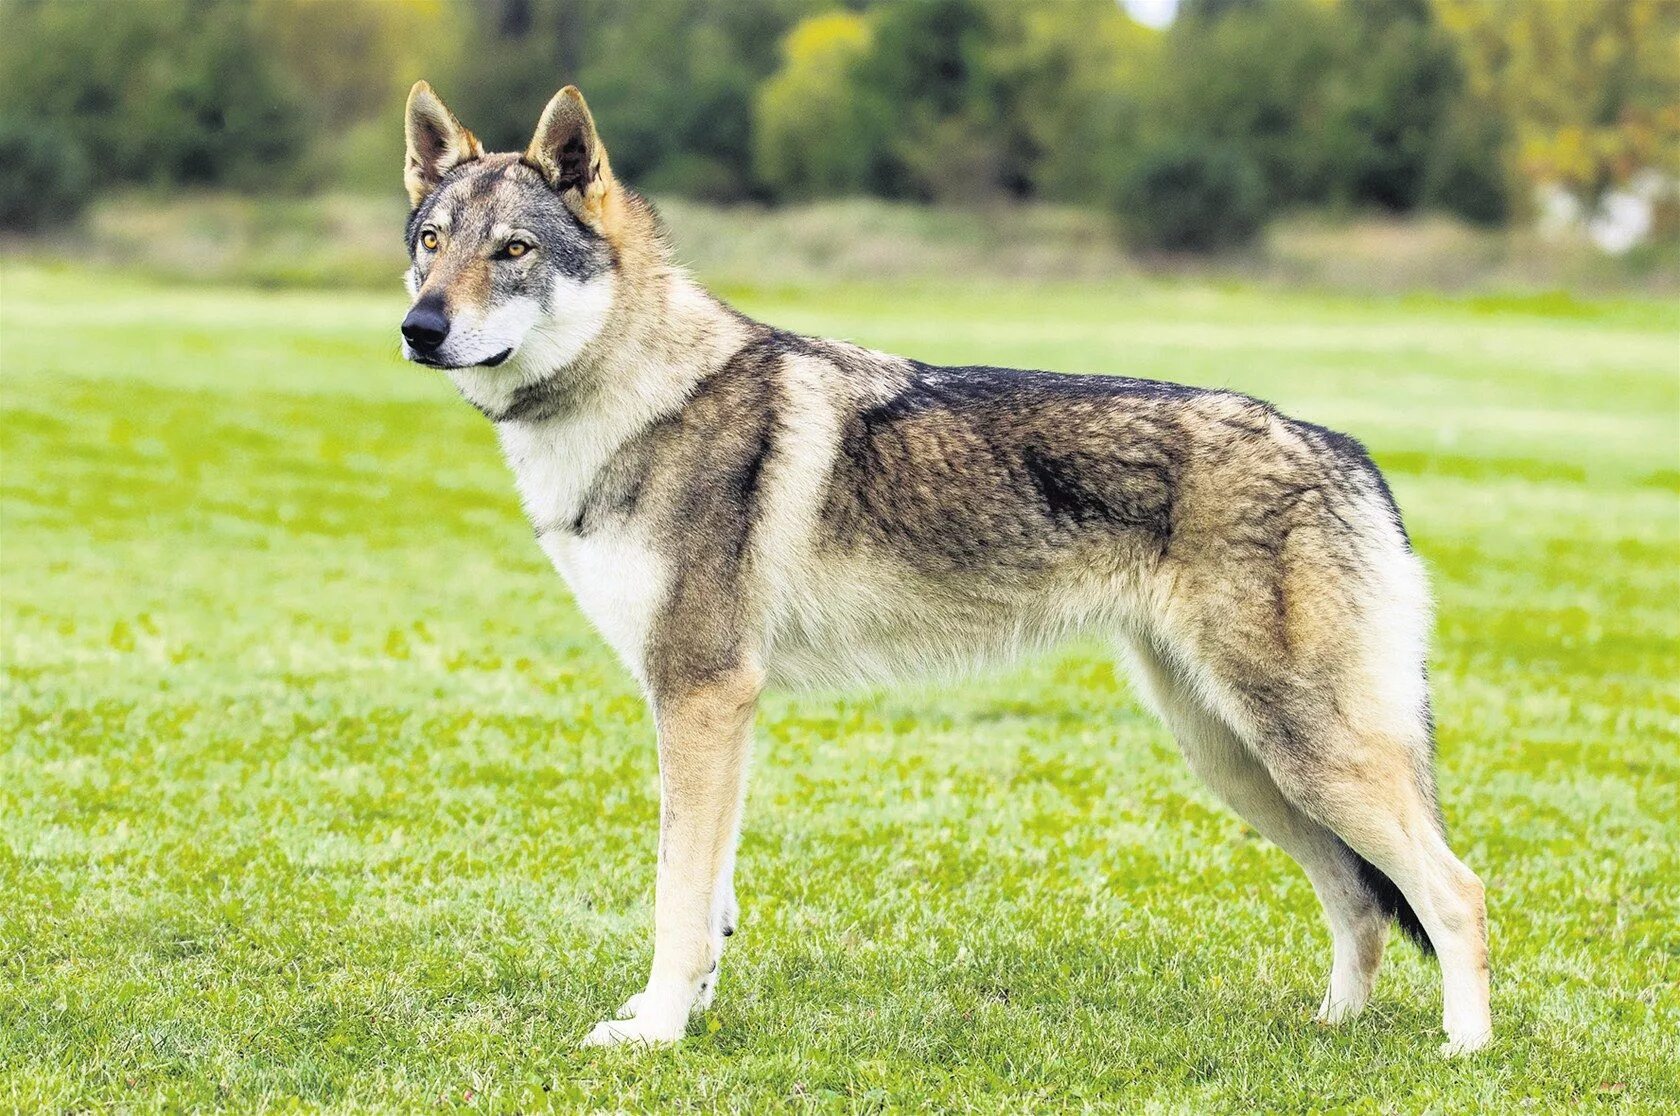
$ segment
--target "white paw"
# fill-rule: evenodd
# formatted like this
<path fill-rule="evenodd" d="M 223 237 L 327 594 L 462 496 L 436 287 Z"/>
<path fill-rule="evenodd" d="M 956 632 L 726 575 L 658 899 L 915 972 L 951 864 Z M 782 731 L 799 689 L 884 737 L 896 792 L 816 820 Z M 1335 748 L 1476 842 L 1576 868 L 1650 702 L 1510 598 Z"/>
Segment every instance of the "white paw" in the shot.
<path fill-rule="evenodd" d="M 1315 1015 L 1315 1022 L 1328 1026 L 1336 1026 L 1356 1018 L 1362 1013 L 1367 1000 L 1360 998 L 1333 998 L 1328 994 Z"/>
<path fill-rule="evenodd" d="M 1344 1001 L 1331 1002 L 1327 1001 L 1320 1006 L 1314 1017 L 1316 1023 L 1326 1026 L 1338 1026 L 1355 1018 L 1359 1013 L 1358 1009 Z"/>
<path fill-rule="evenodd" d="M 638 1016 L 633 1018 L 599 1022 L 582 1041 L 582 1047 L 607 1047 L 628 1044 L 637 1044 L 648 1046 L 675 1043 L 683 1037 L 686 1023 L 646 1016 Z"/>
<path fill-rule="evenodd" d="M 701 1012 L 711 1007 L 716 994 L 719 972 L 719 964 L 714 962 L 712 969 L 696 984 L 691 1001 L 690 1012 Z M 632 996 L 619 1007 L 615 1017 L 620 1020 L 627 1020 L 642 1014 L 645 1006 L 651 1006 L 654 1001 L 649 989 Z"/>
<path fill-rule="evenodd" d="M 1440 1050 L 1444 1057 L 1453 1058 L 1472 1054 L 1482 1049 L 1490 1042 L 1492 1035 L 1491 1029 L 1484 1029 L 1461 1035 L 1449 1035 L 1449 1040 L 1441 1045 Z"/>

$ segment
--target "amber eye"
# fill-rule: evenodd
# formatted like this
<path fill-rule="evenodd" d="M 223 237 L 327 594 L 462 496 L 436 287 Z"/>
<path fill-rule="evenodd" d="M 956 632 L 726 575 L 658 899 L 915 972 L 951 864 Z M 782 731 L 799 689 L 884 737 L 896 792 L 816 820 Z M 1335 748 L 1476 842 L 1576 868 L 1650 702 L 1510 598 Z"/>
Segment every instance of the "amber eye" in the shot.
<path fill-rule="evenodd" d="M 523 256 L 529 251 L 531 246 L 525 242 L 516 240 L 508 243 L 504 250 L 506 255 L 511 258 L 517 258 Z"/>
<path fill-rule="evenodd" d="M 422 232 L 420 239 L 420 243 L 426 250 L 431 251 L 437 250 L 439 243 L 439 239 L 435 231 L 429 229 Z"/>

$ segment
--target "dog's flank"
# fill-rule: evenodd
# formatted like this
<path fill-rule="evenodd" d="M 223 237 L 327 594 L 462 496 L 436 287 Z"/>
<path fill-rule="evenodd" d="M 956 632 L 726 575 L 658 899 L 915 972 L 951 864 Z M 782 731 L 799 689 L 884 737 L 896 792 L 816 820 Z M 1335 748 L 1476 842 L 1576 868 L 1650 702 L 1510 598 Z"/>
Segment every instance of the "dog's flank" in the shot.
<path fill-rule="evenodd" d="M 672 265 L 654 210 L 617 180 L 581 97 L 570 88 L 555 96 L 523 155 L 487 155 L 427 87 L 415 87 L 407 126 L 412 308 L 403 328 L 407 355 L 446 370 L 465 398 L 494 422 L 534 533 L 586 613 L 648 692 L 658 727 L 662 804 L 652 976 L 645 990 L 589 1041 L 674 1040 L 716 992 L 717 962 L 736 917 L 732 874 L 754 705 L 762 689 L 882 681 L 933 671 L 958 673 L 1084 632 L 1109 638 L 1199 774 L 1233 807 L 1306 869 L 1331 925 L 1334 963 L 1319 1018 L 1333 1024 L 1358 1013 L 1368 998 L 1391 918 L 1440 955 L 1449 1051 L 1475 1050 L 1490 1035 L 1482 885 L 1445 845 L 1433 779 L 1433 732 L 1424 666 L 1430 612 L 1425 582 L 1388 488 L 1359 443 L 1238 394 L 1126 378 L 935 366 L 757 324 L 724 306 Z"/>

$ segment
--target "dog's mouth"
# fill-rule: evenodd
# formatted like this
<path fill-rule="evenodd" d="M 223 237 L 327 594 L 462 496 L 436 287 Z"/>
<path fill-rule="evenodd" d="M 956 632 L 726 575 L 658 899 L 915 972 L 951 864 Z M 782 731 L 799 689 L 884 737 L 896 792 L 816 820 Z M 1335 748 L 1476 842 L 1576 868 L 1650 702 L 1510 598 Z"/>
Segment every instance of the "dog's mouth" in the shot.
<path fill-rule="evenodd" d="M 510 347 L 488 358 L 466 364 L 450 364 L 411 350 L 409 359 L 425 366 L 442 370 L 457 370 L 473 366 L 497 367 L 511 357 L 513 349 Z"/>

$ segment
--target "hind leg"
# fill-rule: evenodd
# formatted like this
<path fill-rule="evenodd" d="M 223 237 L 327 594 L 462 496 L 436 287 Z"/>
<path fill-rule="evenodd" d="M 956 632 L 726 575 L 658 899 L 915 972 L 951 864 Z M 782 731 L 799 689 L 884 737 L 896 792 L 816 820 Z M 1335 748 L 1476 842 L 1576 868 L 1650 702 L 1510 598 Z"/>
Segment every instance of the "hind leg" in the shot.
<path fill-rule="evenodd" d="M 1479 1050 L 1491 1037 L 1485 898 L 1481 880 L 1454 855 L 1444 839 L 1433 804 L 1419 786 L 1414 757 L 1387 734 L 1361 734 L 1334 716 L 1295 725 L 1285 737 L 1295 746 L 1282 745 L 1276 736 L 1268 747 L 1267 766 L 1285 794 L 1329 828 L 1398 887 L 1416 913 L 1437 953 L 1443 978 L 1443 1025 L 1448 1040 L 1442 1051 L 1450 1056 Z"/>
<path fill-rule="evenodd" d="M 1461 1054 L 1482 1048 L 1491 1036 L 1485 902 L 1482 882 L 1447 847 L 1435 805 L 1426 705 L 1410 700 L 1415 691 L 1394 686 L 1404 702 L 1382 687 L 1380 672 L 1367 670 L 1350 679 L 1326 659 L 1317 673 L 1252 657 L 1237 664 L 1214 655 L 1205 660 L 1211 690 L 1218 694 L 1220 716 L 1236 729 L 1287 800 L 1331 832 L 1396 886 L 1418 918 L 1439 958 L 1443 981 L 1444 1054 Z"/>
<path fill-rule="evenodd" d="M 1237 813 L 1302 866 L 1322 904 L 1333 938 L 1333 958 L 1329 985 L 1316 1017 L 1322 1023 L 1336 1024 L 1359 1015 L 1369 999 L 1385 943 L 1388 919 L 1362 880 L 1353 854 L 1334 833 L 1290 803 L 1265 768 L 1246 748 L 1230 726 L 1213 713 L 1156 649 L 1143 640 L 1130 640 L 1125 647 L 1134 678 L 1145 697 L 1175 737 L 1193 770 Z"/>
<path fill-rule="evenodd" d="M 1235 425 L 1242 438 L 1210 459 L 1204 487 L 1183 497 L 1172 538 L 1172 561 L 1162 563 L 1155 588 L 1157 639 L 1218 719 L 1231 727 L 1288 802 L 1338 838 L 1367 865 L 1375 897 L 1413 915 L 1439 956 L 1443 975 L 1443 1020 L 1450 1054 L 1478 1049 L 1490 1035 L 1483 885 L 1447 848 L 1435 806 L 1426 663 L 1431 606 L 1423 567 L 1410 547 L 1390 495 L 1369 460 L 1354 444 L 1303 426 L 1274 421 L 1262 427 Z"/>

